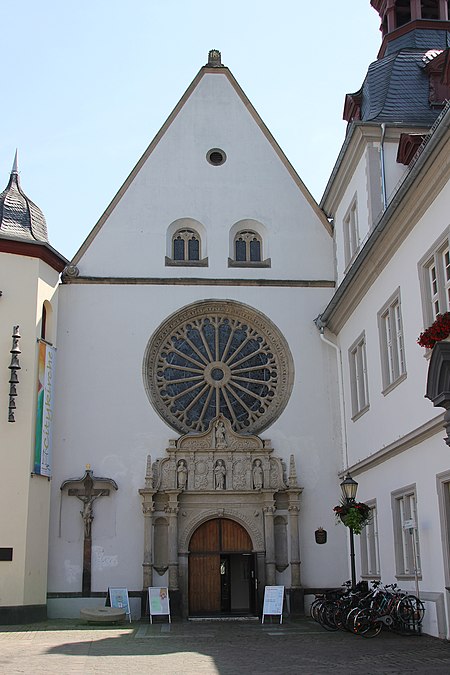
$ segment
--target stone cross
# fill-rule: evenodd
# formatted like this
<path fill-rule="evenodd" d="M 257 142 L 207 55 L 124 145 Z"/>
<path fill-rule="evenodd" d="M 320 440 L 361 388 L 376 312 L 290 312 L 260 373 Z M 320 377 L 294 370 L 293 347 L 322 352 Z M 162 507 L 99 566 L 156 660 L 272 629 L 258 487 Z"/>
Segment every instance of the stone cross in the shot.
<path fill-rule="evenodd" d="M 118 486 L 114 480 L 109 478 L 95 477 L 89 465 L 86 465 L 86 470 L 83 477 L 71 479 L 64 481 L 61 486 L 61 491 L 68 487 L 68 495 L 77 497 L 82 502 L 83 506 L 80 515 L 82 516 L 84 528 L 83 559 L 82 594 L 83 597 L 90 596 L 91 592 L 92 547 L 92 522 L 94 518 L 93 511 L 93 504 L 96 499 L 110 494 L 110 488 L 95 488 L 96 483 L 108 484 L 112 487 L 117 490 Z"/>

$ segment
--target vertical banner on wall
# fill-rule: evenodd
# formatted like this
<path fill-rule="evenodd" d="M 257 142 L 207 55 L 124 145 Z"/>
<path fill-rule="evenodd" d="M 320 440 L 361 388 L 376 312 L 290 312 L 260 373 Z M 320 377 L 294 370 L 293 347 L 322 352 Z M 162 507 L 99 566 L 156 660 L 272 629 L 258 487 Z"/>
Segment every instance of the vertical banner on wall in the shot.
<path fill-rule="evenodd" d="M 55 356 L 56 352 L 55 348 L 43 342 L 39 342 L 38 349 L 38 375 L 37 398 L 36 431 L 34 465 L 34 473 L 50 477 L 51 473 L 52 426 L 54 397 L 54 378 Z"/>

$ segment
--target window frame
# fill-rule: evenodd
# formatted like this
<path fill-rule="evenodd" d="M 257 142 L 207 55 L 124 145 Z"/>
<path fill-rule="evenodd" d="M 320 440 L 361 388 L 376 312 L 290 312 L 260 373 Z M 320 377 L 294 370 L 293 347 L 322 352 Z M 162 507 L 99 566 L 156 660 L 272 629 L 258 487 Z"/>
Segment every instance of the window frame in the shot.
<path fill-rule="evenodd" d="M 383 393 L 384 396 L 391 391 L 407 377 L 404 336 L 401 306 L 401 302 L 400 287 L 396 290 L 379 311 L 377 316 L 379 335 Z"/>
<path fill-rule="evenodd" d="M 423 319 L 425 328 L 431 325 L 435 320 L 437 313 L 443 313 L 450 310 L 450 232 L 448 227 L 446 232 L 439 238 L 421 259 L 418 264 L 419 270 L 419 275 L 422 298 Z M 449 260 L 445 263 L 445 254 Z"/>
<path fill-rule="evenodd" d="M 418 525 L 419 524 L 417 502 L 417 494 L 416 485 L 412 484 L 403 488 L 396 490 L 391 493 L 391 502 L 393 522 L 394 545 L 396 574 L 395 575 L 397 579 L 415 579 L 414 560 L 414 548 L 413 539 L 415 539 L 418 563 L 417 576 L 420 580 L 422 577 L 419 530 Z M 410 518 L 415 520 L 416 526 L 413 530 L 413 534 L 403 528 L 403 522 Z"/>
<path fill-rule="evenodd" d="M 351 201 L 343 219 L 344 258 L 344 270 L 347 271 L 357 256 L 360 250 L 361 242 L 359 231 L 358 218 L 358 204 L 357 195 L 355 194 Z"/>
<path fill-rule="evenodd" d="M 198 231 L 194 228 L 190 226 L 184 226 L 178 228 L 172 235 L 170 241 L 170 249 L 171 257 L 166 256 L 165 261 L 166 266 L 175 266 L 198 267 L 208 266 L 208 258 L 202 258 L 202 239 Z M 175 241 L 179 240 L 180 236 L 184 243 L 183 259 L 179 259 L 175 257 Z M 190 253 L 189 248 L 189 243 L 194 238 L 198 243 L 198 258 L 189 258 Z"/>
<path fill-rule="evenodd" d="M 263 255 L 264 249 L 264 243 L 263 238 L 259 232 L 250 228 L 245 228 L 237 231 L 233 237 L 232 244 L 232 256 L 228 260 L 228 267 L 271 267 L 271 258 L 264 259 Z M 238 260 L 236 246 L 239 239 L 245 235 L 245 260 Z M 258 259 L 254 260 L 251 259 L 252 254 L 251 249 L 251 245 L 252 241 L 257 241 L 259 245 L 259 254 Z"/>
<path fill-rule="evenodd" d="M 351 392 L 352 412 L 352 420 L 355 421 L 370 408 L 367 363 L 366 337 L 364 330 L 348 349 L 350 388 Z"/>
<path fill-rule="evenodd" d="M 443 557 L 444 561 L 444 568 L 445 582 L 446 586 L 450 586 L 450 471 L 446 471 L 436 476 L 440 518 Z"/>
<path fill-rule="evenodd" d="M 361 565 L 361 577 L 369 579 L 377 579 L 381 578 L 380 554 L 379 549 L 378 526 L 378 517 L 376 500 L 366 501 L 371 510 L 371 518 L 367 525 L 362 529 L 360 537 Z"/>

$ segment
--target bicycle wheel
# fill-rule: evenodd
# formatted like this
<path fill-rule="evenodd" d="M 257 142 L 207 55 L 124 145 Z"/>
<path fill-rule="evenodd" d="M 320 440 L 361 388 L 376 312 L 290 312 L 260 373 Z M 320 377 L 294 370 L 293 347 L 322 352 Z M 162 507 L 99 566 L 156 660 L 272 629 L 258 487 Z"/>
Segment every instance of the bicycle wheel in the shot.
<path fill-rule="evenodd" d="M 318 621 L 318 616 L 320 608 L 323 602 L 323 598 L 316 598 L 312 603 L 310 607 L 310 615 L 317 623 Z"/>
<path fill-rule="evenodd" d="M 421 600 L 415 596 L 409 595 L 402 598 L 399 602 L 396 608 L 396 613 L 398 618 L 404 625 L 421 624 L 425 613 L 425 607 Z"/>
<path fill-rule="evenodd" d="M 318 618 L 320 625 L 324 628 L 329 631 L 336 631 L 338 628 L 334 622 L 333 616 L 335 609 L 335 603 L 329 601 L 325 601 L 322 605 L 319 611 Z"/>
<path fill-rule="evenodd" d="M 376 636 L 381 632 L 382 626 L 382 622 L 378 620 L 378 616 L 374 610 L 368 608 L 359 611 L 355 616 L 354 621 L 354 632 L 367 638 L 371 638 Z"/>

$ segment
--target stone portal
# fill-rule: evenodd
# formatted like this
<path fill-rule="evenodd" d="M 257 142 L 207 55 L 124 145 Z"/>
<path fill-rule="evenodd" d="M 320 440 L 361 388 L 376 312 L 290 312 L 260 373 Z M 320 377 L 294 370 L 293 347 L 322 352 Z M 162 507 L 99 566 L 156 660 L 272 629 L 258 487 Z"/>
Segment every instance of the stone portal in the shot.
<path fill-rule="evenodd" d="M 187 616 L 199 610 L 192 588 L 195 560 L 199 553 L 210 553 L 215 569 L 240 562 L 226 557 L 232 554 L 251 556 L 247 574 L 252 575 L 254 598 L 248 605 L 248 613 L 259 613 L 265 585 L 284 584 L 291 599 L 291 611 L 301 611 L 302 597 L 301 589 L 298 511 L 302 488 L 298 486 L 294 460 L 292 455 L 288 475 L 281 458 L 275 456 L 269 440 L 261 440 L 258 436 L 234 432 L 228 419 L 220 415 L 212 420 L 207 431 L 199 434 L 187 434 L 171 441 L 164 457 L 153 463 L 148 457 L 144 489 L 140 490 L 145 521 L 144 534 L 143 587 L 159 585 L 169 587 L 172 610 Z M 247 539 L 245 550 L 226 550 L 220 542 L 224 529 L 243 531 Z M 203 532 L 216 530 L 218 541 L 214 551 L 198 551 L 198 533 L 206 522 Z M 205 602 L 205 607 L 214 607 L 214 613 L 226 611 L 227 603 L 223 601 L 219 610 L 218 580 L 211 571 L 210 582 L 216 585 Z"/>

